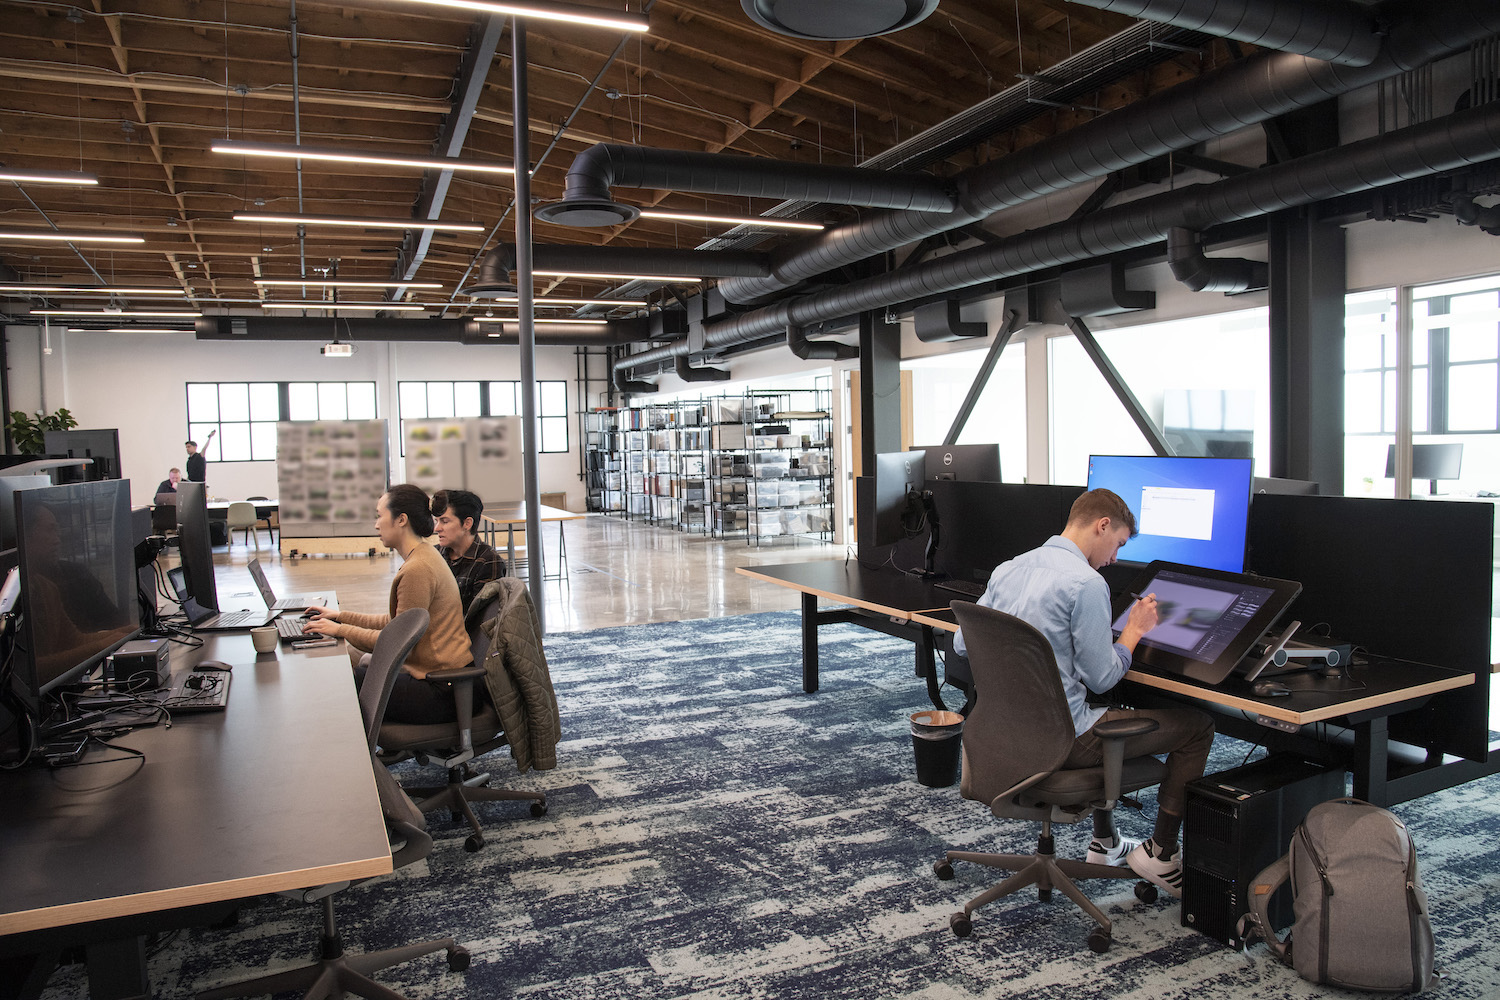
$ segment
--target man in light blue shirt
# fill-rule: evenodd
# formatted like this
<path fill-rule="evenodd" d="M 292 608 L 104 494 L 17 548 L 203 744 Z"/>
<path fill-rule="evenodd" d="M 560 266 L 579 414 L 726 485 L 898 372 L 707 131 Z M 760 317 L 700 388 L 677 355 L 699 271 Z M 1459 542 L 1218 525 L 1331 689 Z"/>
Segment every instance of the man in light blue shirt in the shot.
<path fill-rule="evenodd" d="M 1104 692 L 1114 687 L 1130 667 L 1133 651 L 1140 638 L 1159 623 L 1155 595 L 1147 595 L 1133 604 L 1119 639 L 1113 640 L 1110 592 L 1098 569 L 1115 562 L 1120 549 L 1136 534 L 1136 519 L 1123 500 L 1111 491 L 1100 489 L 1083 494 L 1074 504 L 1062 533 L 996 568 L 979 603 L 1018 617 L 1038 629 L 1052 646 L 1074 724 L 1075 744 L 1065 766 L 1088 767 L 1102 763 L 1102 742 L 1091 730 L 1100 720 L 1145 717 L 1159 722 L 1157 731 L 1125 741 L 1126 757 L 1167 753 L 1167 774 L 1158 791 L 1158 815 L 1152 837 L 1141 845 L 1120 838 L 1113 826 L 1113 812 L 1095 812 L 1095 834 L 1087 860 L 1102 864 L 1128 863 L 1138 874 L 1180 897 L 1181 867 L 1178 843 L 1187 782 L 1202 775 L 1215 730 L 1208 715 L 1190 708 L 1141 711 L 1092 707 L 1087 703 L 1088 691 Z M 966 649 L 961 631 L 954 639 L 954 652 L 965 657 Z"/>

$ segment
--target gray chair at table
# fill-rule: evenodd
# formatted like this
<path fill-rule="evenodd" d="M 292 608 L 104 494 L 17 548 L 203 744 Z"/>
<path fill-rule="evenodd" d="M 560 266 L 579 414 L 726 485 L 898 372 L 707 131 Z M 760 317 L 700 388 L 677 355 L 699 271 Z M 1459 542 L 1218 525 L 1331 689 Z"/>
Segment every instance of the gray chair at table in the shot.
<path fill-rule="evenodd" d="M 465 820 L 473 831 L 465 842 L 466 851 L 477 852 L 485 845 L 482 828 L 470 803 L 529 799 L 531 816 L 539 817 L 547 813 L 546 793 L 490 787 L 491 774 L 474 772 L 470 761 L 507 745 L 507 739 L 498 713 L 484 689 L 484 663 L 490 647 L 483 624 L 498 615 L 504 596 L 493 598 L 478 616 L 470 616 L 469 634 L 474 667 L 429 672 L 428 678 L 452 682 L 458 714 L 457 722 L 427 725 L 387 722 L 381 727 L 378 742 L 385 760 L 397 760 L 415 757 L 420 764 L 435 764 L 447 768 L 448 780 L 445 786 L 406 789 L 424 813 L 446 807 L 454 821 Z M 480 685 L 482 709 L 474 714 L 474 684 Z"/>
<path fill-rule="evenodd" d="M 1136 879 L 1131 869 L 1056 858 L 1052 830 L 1053 822 L 1075 823 L 1090 819 L 1096 809 L 1113 809 L 1124 793 L 1160 783 L 1166 766 L 1151 756 L 1124 759 L 1123 739 L 1158 729 L 1158 723 L 1148 719 L 1101 722 L 1093 731 L 1104 739 L 1104 762 L 1100 767 L 1063 768 L 1075 738 L 1073 723 L 1051 645 L 1035 627 L 1013 616 L 965 601 L 951 603 L 964 635 L 976 693 L 975 703 L 963 726 L 961 795 L 987 804 L 995 817 L 1033 820 L 1042 824 L 1036 851 L 1028 855 L 950 851 L 933 866 L 939 879 L 954 878 L 953 861 L 966 861 L 1015 873 L 970 901 L 950 918 L 950 927 L 959 938 L 969 936 L 973 911 L 1000 897 L 1036 884 L 1041 899 L 1047 900 L 1057 887 L 1097 922 L 1087 939 L 1091 950 L 1107 951 L 1112 935 L 1111 922 L 1072 880 L 1086 878 Z M 1146 903 L 1156 899 L 1156 886 L 1141 881 L 1134 892 Z"/>
<path fill-rule="evenodd" d="M 221 1000 L 301 990 L 309 997 L 337 996 L 347 992 L 373 1000 L 405 1000 L 400 995 L 369 977 L 373 973 L 440 950 L 446 950 L 449 970 L 462 972 L 470 966 L 470 954 L 451 937 L 364 954 L 346 955 L 336 926 L 332 895 L 353 883 L 344 882 L 280 894 L 306 902 L 321 901 L 324 927 L 318 962 L 198 993 L 198 1000 Z M 426 832 L 424 816 L 375 755 L 375 740 L 401 666 L 428 627 L 429 615 L 425 609 L 410 609 L 396 616 L 379 634 L 359 695 L 377 791 L 386 822 L 393 835 L 393 866 L 398 869 L 427 857 L 432 848 L 432 837 Z"/>
<path fill-rule="evenodd" d="M 257 506 L 257 514 L 256 527 L 262 523 L 266 526 L 273 548 L 276 544 L 275 528 L 276 524 L 276 512 L 270 512 L 265 517 L 261 517 Z M 265 496 L 253 496 L 245 498 L 248 502 L 263 501 L 269 502 L 269 498 Z"/>
<path fill-rule="evenodd" d="M 252 537 L 257 552 L 259 551 L 258 534 L 256 530 L 257 516 L 254 504 L 247 501 L 230 502 L 226 517 L 230 541 L 232 546 L 234 531 L 244 529 L 247 536 L 246 545 L 250 544 Z"/>

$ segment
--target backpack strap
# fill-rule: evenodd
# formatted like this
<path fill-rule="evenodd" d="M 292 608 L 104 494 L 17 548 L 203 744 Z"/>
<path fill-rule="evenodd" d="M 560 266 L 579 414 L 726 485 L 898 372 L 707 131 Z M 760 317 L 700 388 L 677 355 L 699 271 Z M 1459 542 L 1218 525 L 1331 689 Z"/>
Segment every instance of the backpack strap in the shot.
<path fill-rule="evenodd" d="M 1285 963 L 1290 964 L 1291 941 L 1289 935 L 1286 941 L 1279 939 L 1271 927 L 1268 910 L 1271 897 L 1290 877 L 1290 855 L 1283 855 L 1260 872 L 1250 883 L 1248 895 L 1249 912 L 1240 919 L 1238 929 L 1239 935 L 1247 948 L 1253 936 L 1264 940 L 1271 952 Z"/>

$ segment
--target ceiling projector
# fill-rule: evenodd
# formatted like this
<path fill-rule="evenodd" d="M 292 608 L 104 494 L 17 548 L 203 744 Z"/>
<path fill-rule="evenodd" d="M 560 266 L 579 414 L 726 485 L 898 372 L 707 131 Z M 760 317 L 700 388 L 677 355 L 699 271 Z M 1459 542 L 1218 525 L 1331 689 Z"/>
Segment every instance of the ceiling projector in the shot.
<path fill-rule="evenodd" d="M 352 356 L 353 350 L 353 346 L 349 344 L 338 343 L 334 342 L 325 345 L 320 348 L 320 353 L 326 357 L 348 357 Z"/>

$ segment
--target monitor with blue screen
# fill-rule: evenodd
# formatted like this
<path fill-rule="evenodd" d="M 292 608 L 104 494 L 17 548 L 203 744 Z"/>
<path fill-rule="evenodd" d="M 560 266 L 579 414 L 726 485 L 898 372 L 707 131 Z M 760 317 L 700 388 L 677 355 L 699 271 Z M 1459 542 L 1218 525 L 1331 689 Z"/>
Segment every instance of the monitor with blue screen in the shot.
<path fill-rule="evenodd" d="M 1143 564 L 1159 560 L 1232 572 L 1244 571 L 1249 504 L 1251 495 L 1252 467 L 1251 459 L 1147 456 L 1095 456 L 1090 457 L 1087 489 L 1107 488 L 1121 497 L 1136 516 L 1139 533 L 1120 551 L 1121 561 Z"/>

